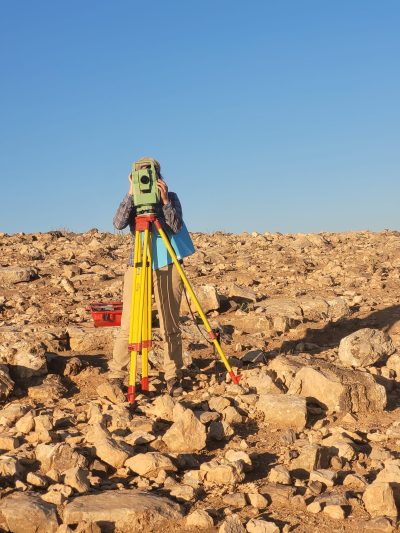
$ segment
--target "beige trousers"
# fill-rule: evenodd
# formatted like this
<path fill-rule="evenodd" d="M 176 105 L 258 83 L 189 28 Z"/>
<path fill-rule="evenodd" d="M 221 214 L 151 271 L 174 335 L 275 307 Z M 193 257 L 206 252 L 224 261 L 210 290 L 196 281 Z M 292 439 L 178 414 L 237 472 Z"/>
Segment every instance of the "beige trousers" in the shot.
<path fill-rule="evenodd" d="M 179 313 L 183 287 L 183 283 L 175 265 L 171 264 L 160 269 L 153 271 L 153 287 L 160 323 L 160 331 L 164 341 L 164 371 L 166 380 L 176 377 L 181 377 L 183 363 L 182 358 L 182 351 L 181 332 L 179 326 Z M 124 277 L 123 302 L 123 309 L 120 328 L 114 344 L 113 357 L 109 364 L 110 377 L 125 378 L 130 361 L 128 347 L 133 271 L 133 267 L 128 267 Z M 137 363 L 140 369 L 140 356 Z"/>

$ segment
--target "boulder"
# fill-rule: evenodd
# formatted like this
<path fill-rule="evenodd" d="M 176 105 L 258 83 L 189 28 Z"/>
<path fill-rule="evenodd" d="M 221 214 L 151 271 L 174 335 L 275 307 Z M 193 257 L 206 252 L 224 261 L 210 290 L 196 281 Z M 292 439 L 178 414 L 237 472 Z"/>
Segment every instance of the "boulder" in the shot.
<path fill-rule="evenodd" d="M 363 328 L 343 338 L 340 343 L 339 348 L 339 358 L 343 365 L 350 367 L 362 367 L 369 366 L 381 361 L 395 352 L 395 347 L 389 335 L 377 329 Z"/>
<path fill-rule="evenodd" d="M 127 533 L 133 533 L 139 531 L 144 527 L 148 532 L 156 527 L 160 529 L 163 525 L 182 518 L 182 512 L 179 505 L 166 498 L 133 489 L 130 490 L 109 490 L 102 493 L 75 497 L 73 501 L 67 504 L 64 510 L 63 519 L 65 524 L 72 525 L 83 521 L 108 523 L 114 528 Z"/>
<path fill-rule="evenodd" d="M 29 343 L 25 341 L 20 341 L 13 346 L 13 355 L 10 364 L 10 373 L 14 380 L 19 381 L 24 381 L 32 377 L 46 375 L 48 371 L 46 357 L 45 358 L 46 348 L 43 343 Z"/>
<path fill-rule="evenodd" d="M 58 523 L 56 511 L 56 506 L 43 501 L 39 496 L 29 492 L 16 492 L 0 500 L 0 529 L 16 533 L 55 533 L 58 528 Z"/>
<path fill-rule="evenodd" d="M 32 268 L 19 267 L 13 266 L 15 267 L 0 267 L 0 285 L 13 284 L 24 282 L 29 282 L 37 277 L 37 271 Z"/>
<path fill-rule="evenodd" d="M 365 372 L 355 370 L 341 369 L 335 367 L 321 366 L 318 370 L 311 367 L 303 367 L 297 373 L 288 390 L 288 394 L 300 395 L 317 401 L 330 412 L 358 412 L 381 411 L 385 409 L 387 401 L 386 391 L 384 387 L 376 382 L 374 376 Z"/>
<path fill-rule="evenodd" d="M 288 427 L 301 430 L 306 426 L 307 418 L 307 412 L 306 399 L 303 397 L 292 395 L 261 394 L 256 404 L 256 409 L 264 413 L 264 421 L 280 428 L 286 428 Z"/>

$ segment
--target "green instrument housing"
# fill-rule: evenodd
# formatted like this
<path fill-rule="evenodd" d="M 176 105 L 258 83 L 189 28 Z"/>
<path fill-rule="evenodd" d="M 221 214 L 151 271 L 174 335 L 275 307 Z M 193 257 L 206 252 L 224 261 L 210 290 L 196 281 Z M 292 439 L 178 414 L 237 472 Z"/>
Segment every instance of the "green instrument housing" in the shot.
<path fill-rule="evenodd" d="M 137 162 L 132 165 L 132 170 L 131 174 L 132 178 L 133 194 L 133 203 L 136 209 L 136 213 L 139 214 L 153 213 L 157 205 L 160 204 L 161 200 L 160 192 L 157 186 L 157 179 L 158 175 L 153 161 L 150 158 L 149 160 Z"/>

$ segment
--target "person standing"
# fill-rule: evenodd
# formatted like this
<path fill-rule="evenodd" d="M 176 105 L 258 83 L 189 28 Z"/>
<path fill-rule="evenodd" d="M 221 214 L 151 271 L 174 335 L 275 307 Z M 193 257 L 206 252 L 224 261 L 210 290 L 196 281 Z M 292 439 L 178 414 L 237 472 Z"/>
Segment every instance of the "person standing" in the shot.
<path fill-rule="evenodd" d="M 182 369 L 183 365 L 181 332 L 179 325 L 179 313 L 183 288 L 183 283 L 178 271 L 157 232 L 153 230 L 152 241 L 153 271 L 153 290 L 158 311 L 160 330 L 164 344 L 163 370 L 168 393 L 173 396 L 177 396 L 182 393 Z M 129 225 L 133 244 L 124 278 L 123 299 L 123 308 L 120 328 L 113 347 L 113 357 L 109 364 L 110 380 L 116 380 L 121 387 L 122 381 L 126 376 L 130 361 L 130 357 L 128 348 L 133 271 L 133 255 L 135 232 L 135 210 L 133 194 L 132 175 L 128 174 L 129 190 L 119 206 L 113 220 L 113 226 L 120 231 Z M 142 158 L 135 163 L 135 169 L 146 168 L 151 160 L 157 172 L 157 186 L 160 192 L 161 203 L 156 206 L 155 215 L 169 238 L 177 256 L 181 260 L 195 251 L 187 229 L 183 221 L 181 204 L 176 193 L 168 191 L 168 187 L 161 174 L 160 162 L 152 158 Z"/>

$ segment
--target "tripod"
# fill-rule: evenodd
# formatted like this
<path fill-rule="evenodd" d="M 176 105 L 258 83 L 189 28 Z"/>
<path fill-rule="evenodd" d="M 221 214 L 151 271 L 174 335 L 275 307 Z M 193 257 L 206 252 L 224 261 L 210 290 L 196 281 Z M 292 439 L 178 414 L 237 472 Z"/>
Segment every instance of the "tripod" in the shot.
<path fill-rule="evenodd" d="M 240 377 L 234 373 L 221 347 L 217 333 L 213 331 L 188 280 L 173 248 L 157 217 L 153 214 L 143 214 L 135 217 L 135 237 L 132 292 L 128 349 L 130 353 L 130 364 L 128 394 L 128 402 L 132 404 L 135 400 L 137 365 L 137 357 L 141 355 L 141 367 L 142 371 L 141 384 L 141 391 L 148 391 L 148 355 L 149 349 L 152 345 L 152 230 L 153 224 L 158 232 L 179 273 L 185 287 L 198 313 L 215 348 L 224 364 L 229 375 L 235 384 L 239 383 Z"/>

